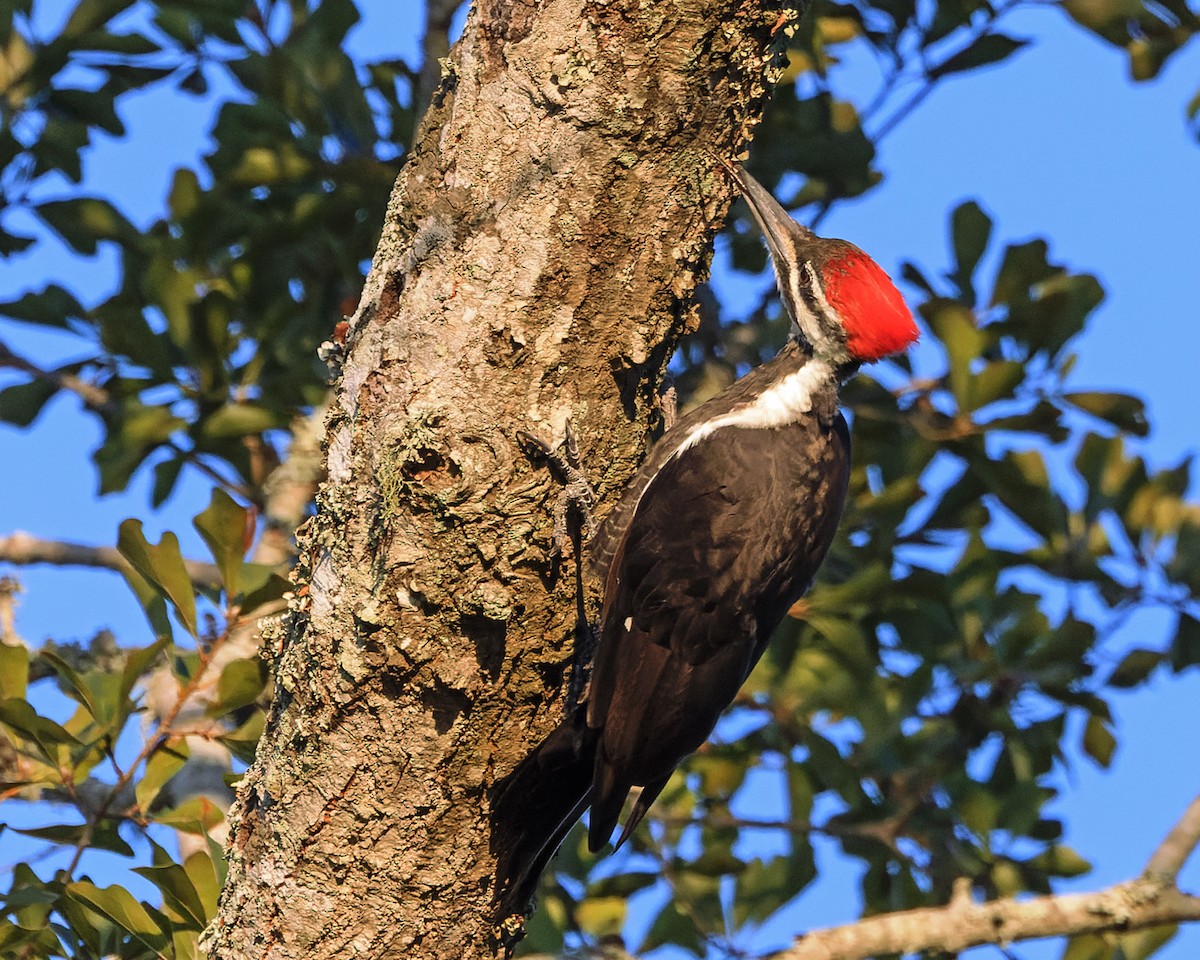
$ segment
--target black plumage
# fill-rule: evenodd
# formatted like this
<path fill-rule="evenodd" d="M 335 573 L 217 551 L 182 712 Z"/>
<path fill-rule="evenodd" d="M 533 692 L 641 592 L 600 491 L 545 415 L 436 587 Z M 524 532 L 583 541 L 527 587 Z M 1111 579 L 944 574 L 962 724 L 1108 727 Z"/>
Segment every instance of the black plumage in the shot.
<path fill-rule="evenodd" d="M 838 377 L 827 367 L 815 368 L 807 411 L 778 426 L 754 426 L 754 403 L 768 388 L 814 362 L 804 345 L 792 340 L 780 354 L 680 420 L 656 445 L 589 547 L 606 588 L 586 710 L 565 721 L 503 784 L 494 802 L 494 850 L 501 865 L 502 915 L 522 912 L 546 863 L 574 822 L 591 805 L 589 847 L 596 851 L 609 839 L 631 788 L 642 787 L 618 846 L 641 819 L 680 761 L 703 743 L 758 659 L 789 607 L 807 590 L 836 532 L 849 474 L 849 434 L 837 405 Z M 695 445 L 680 450 L 694 430 L 733 413 L 745 417 L 748 425 L 721 425 Z"/>

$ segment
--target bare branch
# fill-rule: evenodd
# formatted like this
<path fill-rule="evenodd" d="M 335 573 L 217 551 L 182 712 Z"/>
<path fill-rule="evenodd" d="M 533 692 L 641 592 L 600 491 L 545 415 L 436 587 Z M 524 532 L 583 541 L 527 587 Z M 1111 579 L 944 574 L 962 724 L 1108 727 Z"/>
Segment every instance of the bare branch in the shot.
<path fill-rule="evenodd" d="M 1026 900 L 1006 898 L 976 904 L 962 895 L 961 885 L 948 905 L 873 916 L 851 924 L 810 932 L 791 947 L 772 956 L 770 960 L 861 960 L 878 955 L 938 952 L 954 954 L 974 946 L 1006 944 L 1025 940 L 1106 932 L 1125 932 L 1190 921 L 1200 921 L 1200 898 L 1183 893 L 1174 886 L 1175 877 L 1200 839 L 1200 797 L 1193 801 L 1151 857 L 1141 877 L 1092 893 L 1038 897 Z"/>
<path fill-rule="evenodd" d="M 0 561 L 18 565 L 49 564 L 61 566 L 79 566 L 108 569 L 123 573 L 132 569 L 116 548 L 94 546 L 68 542 L 45 540 L 21 531 L 0 538 Z M 219 572 L 214 564 L 185 559 L 185 567 L 192 582 L 199 588 L 211 589 L 220 587 Z"/>
<path fill-rule="evenodd" d="M 73 375 L 46 370 L 29 360 L 14 353 L 4 342 L 0 341 L 0 366 L 19 370 L 58 388 L 75 394 L 81 398 L 85 405 L 94 410 L 101 411 L 107 407 L 110 401 L 109 394 L 103 388 Z"/>
<path fill-rule="evenodd" d="M 1186 861 L 1200 843 L 1200 796 L 1194 799 L 1180 818 L 1150 857 L 1143 872 L 1143 877 L 1154 880 L 1174 882 Z"/>
<path fill-rule="evenodd" d="M 869 917 L 848 925 L 816 931 L 803 937 L 795 945 L 772 956 L 771 960 L 861 960 L 878 955 L 941 952 L 954 954 L 974 946 L 1004 944 L 1033 939 L 1105 932 L 1127 932 L 1200 919 L 1200 898 L 1185 894 L 1171 886 L 1143 878 L 1119 884 L 1095 893 L 1049 896 L 1020 901 L 1010 898 L 979 904 L 954 902 L 943 907 L 919 909 Z"/>

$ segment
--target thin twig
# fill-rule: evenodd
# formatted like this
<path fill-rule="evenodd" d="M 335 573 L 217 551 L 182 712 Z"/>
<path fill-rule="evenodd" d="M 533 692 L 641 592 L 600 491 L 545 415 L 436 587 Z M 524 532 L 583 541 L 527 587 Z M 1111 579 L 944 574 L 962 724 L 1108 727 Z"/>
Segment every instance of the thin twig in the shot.
<path fill-rule="evenodd" d="M 140 766 L 145 762 L 173 736 L 172 725 L 186 704 L 200 687 L 212 661 L 212 654 L 231 636 L 228 625 L 209 650 L 209 656 L 200 658 L 198 668 L 179 689 L 175 702 L 169 710 L 160 717 L 153 735 L 148 737 L 137 755 L 112 786 L 108 797 L 101 802 L 93 815 L 88 817 L 85 828 L 77 844 L 71 860 L 64 872 L 64 877 L 69 880 L 78 866 L 84 852 L 90 847 L 95 828 L 107 815 L 129 785 Z"/>
<path fill-rule="evenodd" d="M 941 77 L 939 71 L 951 59 L 971 46 L 993 30 L 1004 16 L 1026 0 L 1011 0 L 996 7 L 990 16 L 985 19 L 981 25 L 969 33 L 965 42 L 936 66 L 925 65 L 922 75 L 922 86 L 888 118 L 883 122 L 872 138 L 872 142 L 877 145 L 919 106 L 933 91 Z"/>
<path fill-rule="evenodd" d="M 77 376 L 45 369 L 27 358 L 17 354 L 4 342 L 0 340 L 0 368 L 16 369 L 57 388 L 74 394 L 79 397 L 87 408 L 103 416 L 113 415 L 113 403 L 109 394 L 104 389 Z M 185 462 L 193 467 L 227 492 L 253 502 L 255 492 L 248 487 L 224 476 L 204 460 L 197 451 L 186 449 L 173 440 L 167 439 L 163 445 Z"/>
<path fill-rule="evenodd" d="M 110 396 L 103 388 L 73 375 L 47 370 L 12 351 L 5 342 L 0 341 L 0 367 L 19 370 L 60 389 L 76 394 L 91 409 L 102 412 L 108 409 L 110 404 Z"/>
<path fill-rule="evenodd" d="M 123 574 L 133 569 L 116 548 L 42 539 L 22 531 L 16 531 L 7 536 L 0 536 L 0 561 L 18 565 L 47 564 L 61 566 L 79 566 L 114 570 Z M 184 564 L 189 578 L 197 588 L 214 589 L 221 587 L 220 573 L 214 564 L 185 559 Z"/>

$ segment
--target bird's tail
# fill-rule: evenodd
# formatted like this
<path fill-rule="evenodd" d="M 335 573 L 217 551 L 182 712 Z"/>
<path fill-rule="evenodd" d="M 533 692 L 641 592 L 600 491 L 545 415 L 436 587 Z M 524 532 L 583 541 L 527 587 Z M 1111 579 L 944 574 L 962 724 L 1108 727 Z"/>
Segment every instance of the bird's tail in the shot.
<path fill-rule="evenodd" d="M 491 818 L 492 833 L 491 848 L 497 862 L 497 923 L 515 915 L 525 916 L 535 892 L 540 875 L 573 825 L 578 821 L 589 804 L 596 746 L 595 737 L 578 716 L 563 722 L 499 784 L 493 800 Z"/>

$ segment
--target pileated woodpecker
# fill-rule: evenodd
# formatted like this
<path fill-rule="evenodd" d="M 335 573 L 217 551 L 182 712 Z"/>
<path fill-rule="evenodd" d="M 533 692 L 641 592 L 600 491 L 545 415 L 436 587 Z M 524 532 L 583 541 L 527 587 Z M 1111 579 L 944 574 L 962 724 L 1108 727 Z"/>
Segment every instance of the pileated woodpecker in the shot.
<path fill-rule="evenodd" d="M 823 239 L 796 223 L 765 188 L 745 172 L 726 165 L 763 232 L 773 261 L 779 292 L 793 323 L 790 340 L 779 354 L 679 420 L 655 446 L 590 544 L 590 560 L 605 582 L 599 636 L 586 705 L 550 735 L 501 786 L 494 805 L 493 846 L 499 865 L 500 917 L 524 912 L 542 870 L 571 826 L 590 805 L 589 848 L 595 852 L 610 838 L 630 790 L 641 787 L 617 844 L 623 843 L 668 781 L 677 764 L 703 743 L 761 655 L 790 606 L 806 592 L 834 537 L 844 504 L 850 465 L 849 431 L 838 407 L 838 385 L 864 364 L 905 349 L 919 334 L 902 296 L 884 271 L 861 249 L 843 240 Z"/>

